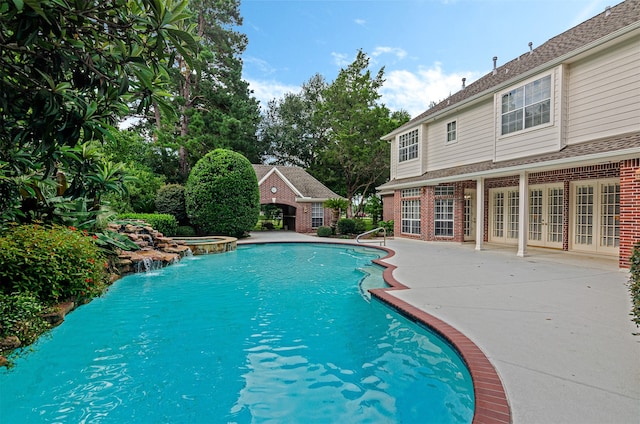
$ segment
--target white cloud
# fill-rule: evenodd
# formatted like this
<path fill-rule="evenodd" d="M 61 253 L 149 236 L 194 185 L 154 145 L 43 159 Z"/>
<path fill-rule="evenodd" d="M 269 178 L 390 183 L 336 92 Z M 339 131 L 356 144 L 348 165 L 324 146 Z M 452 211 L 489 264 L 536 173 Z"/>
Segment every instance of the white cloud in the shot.
<path fill-rule="evenodd" d="M 277 81 L 269 80 L 271 81 L 245 79 L 249 84 L 249 88 L 253 91 L 253 95 L 260 103 L 263 110 L 265 110 L 269 101 L 275 98 L 282 98 L 287 93 L 295 93 L 300 91 L 301 87 L 299 86 L 294 86 L 283 84 Z"/>
<path fill-rule="evenodd" d="M 477 72 L 471 72 L 446 74 L 442 72 L 441 64 L 436 62 L 430 68 L 420 68 L 415 72 L 404 70 L 393 70 L 385 74 L 385 82 L 381 92 L 381 101 L 392 110 L 406 110 L 413 118 L 428 109 L 431 102 L 439 102 L 462 88 L 462 78 L 466 78 L 467 85 L 482 75 Z"/>
<path fill-rule="evenodd" d="M 349 60 L 349 56 L 348 54 L 333 52 L 331 54 L 332 58 L 333 56 L 333 61 L 337 66 L 342 68 L 343 67 L 347 66 L 352 62 Z"/>
<path fill-rule="evenodd" d="M 366 24 L 366 20 L 358 18 L 353 21 L 358 25 L 364 26 Z"/>
<path fill-rule="evenodd" d="M 402 59 L 407 56 L 407 52 L 404 49 L 395 47 L 380 46 L 375 48 L 371 54 L 373 57 L 377 57 L 383 54 L 391 54 L 396 56 L 397 58 Z"/>

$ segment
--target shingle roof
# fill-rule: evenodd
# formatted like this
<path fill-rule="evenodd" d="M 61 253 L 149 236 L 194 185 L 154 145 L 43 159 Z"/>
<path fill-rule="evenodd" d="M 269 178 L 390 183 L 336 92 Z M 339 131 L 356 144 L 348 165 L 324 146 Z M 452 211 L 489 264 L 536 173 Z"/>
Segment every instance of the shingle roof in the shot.
<path fill-rule="evenodd" d="M 259 181 L 275 168 L 306 198 L 323 199 L 337 198 L 341 197 L 325 186 L 319 181 L 300 167 L 294 166 L 257 165 L 255 163 L 253 166 Z"/>
<path fill-rule="evenodd" d="M 608 12 L 603 12 L 551 39 L 531 51 L 524 54 L 497 68 L 496 73 L 492 71 L 428 110 L 417 116 L 391 133 L 392 134 L 405 130 L 428 117 L 451 106 L 462 102 L 527 72 L 561 57 L 640 20 L 640 0 L 628 0 L 610 8 Z"/>
<path fill-rule="evenodd" d="M 601 162 L 607 160 L 607 153 L 612 156 L 631 149 L 636 149 L 636 156 L 640 149 L 640 133 L 633 133 L 624 135 L 605 138 L 588 142 L 570 145 L 559 151 L 499 162 L 495 162 L 491 160 L 426 172 L 420 176 L 392 180 L 378 187 L 378 190 L 390 189 L 399 184 L 403 185 L 453 177 L 457 180 L 464 179 L 464 176 L 479 173 L 485 173 L 498 172 L 502 170 L 507 171 L 511 168 L 530 166 L 531 171 L 536 171 L 536 168 L 546 163 L 568 159 L 574 159 L 577 165 L 590 155 L 601 154 L 598 160 Z"/>

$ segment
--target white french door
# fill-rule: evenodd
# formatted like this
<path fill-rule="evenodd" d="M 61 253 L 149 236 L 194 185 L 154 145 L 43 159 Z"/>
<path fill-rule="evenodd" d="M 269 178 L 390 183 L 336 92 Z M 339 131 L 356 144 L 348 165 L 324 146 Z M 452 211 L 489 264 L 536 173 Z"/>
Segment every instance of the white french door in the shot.
<path fill-rule="evenodd" d="M 464 241 L 471 241 L 475 240 L 476 236 L 476 215 L 475 190 L 466 189 L 464 193 Z"/>
<path fill-rule="evenodd" d="M 571 231 L 572 250 L 614 254 L 618 254 L 620 237 L 619 215 L 620 211 L 620 185 L 618 180 L 598 180 L 573 183 L 571 187 L 572 192 L 571 203 L 572 211 L 570 227 Z"/>
<path fill-rule="evenodd" d="M 489 241 L 492 242 L 514 244 L 518 243 L 519 205 L 519 193 L 517 188 L 505 188 L 501 189 L 493 189 L 489 190 L 489 212 L 490 222 Z"/>
<path fill-rule="evenodd" d="M 564 190 L 563 185 L 538 185 L 530 187 L 529 194 L 529 223 L 528 244 L 534 246 L 557 248 L 563 248 L 563 220 Z"/>

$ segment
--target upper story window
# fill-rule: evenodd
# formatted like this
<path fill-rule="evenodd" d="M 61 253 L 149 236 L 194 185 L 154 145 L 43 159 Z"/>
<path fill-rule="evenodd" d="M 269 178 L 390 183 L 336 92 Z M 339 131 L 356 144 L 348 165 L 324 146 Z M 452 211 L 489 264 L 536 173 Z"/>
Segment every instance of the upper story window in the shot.
<path fill-rule="evenodd" d="M 457 123 L 456 121 L 452 121 L 448 123 L 447 124 L 447 143 L 452 143 L 456 142 L 457 138 Z"/>
<path fill-rule="evenodd" d="M 418 156 L 418 128 L 407 133 L 403 134 L 399 136 L 399 162 L 401 162 L 417 158 Z"/>
<path fill-rule="evenodd" d="M 501 100 L 501 134 L 504 135 L 550 122 L 551 98 L 551 76 L 549 75 L 503 94 Z"/>

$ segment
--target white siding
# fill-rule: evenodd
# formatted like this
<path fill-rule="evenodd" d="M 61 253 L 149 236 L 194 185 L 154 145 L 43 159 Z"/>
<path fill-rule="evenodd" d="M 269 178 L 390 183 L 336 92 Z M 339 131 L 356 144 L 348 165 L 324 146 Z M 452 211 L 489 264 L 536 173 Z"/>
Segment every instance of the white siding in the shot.
<path fill-rule="evenodd" d="M 493 159 L 493 138 L 494 134 L 493 123 L 493 103 L 490 99 L 467 109 L 447 116 L 429 124 L 426 131 L 426 165 L 428 171 L 469 164 Z M 447 123 L 456 120 L 457 140 L 453 143 L 447 143 Z"/>
<path fill-rule="evenodd" d="M 569 66 L 568 106 L 567 136 L 569 145 L 608 136 L 640 130 L 640 37 L 636 37 L 626 42 L 609 48 L 604 52 Z"/>
<path fill-rule="evenodd" d="M 495 97 L 495 134 L 496 138 L 495 161 L 501 161 L 550 152 L 559 151 L 561 146 L 561 127 L 560 122 L 562 102 L 562 67 L 558 67 L 552 70 L 551 114 L 550 123 L 537 126 L 517 132 L 501 136 L 501 103 L 502 95 L 511 90 L 548 75 L 548 73 L 540 74 L 500 92 Z"/>

